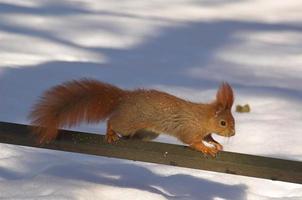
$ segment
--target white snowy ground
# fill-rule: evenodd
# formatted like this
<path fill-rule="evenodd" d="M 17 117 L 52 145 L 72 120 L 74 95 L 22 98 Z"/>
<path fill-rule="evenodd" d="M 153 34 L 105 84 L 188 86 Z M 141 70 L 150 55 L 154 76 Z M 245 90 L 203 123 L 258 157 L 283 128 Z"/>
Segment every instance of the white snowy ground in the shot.
<path fill-rule="evenodd" d="M 218 138 L 228 151 L 284 158 L 302 161 L 302 2 L 298 0 L 277 1 L 273 0 L 248 0 L 236 1 L 216 0 L 192 1 L 172 0 L 159 1 L 137 0 L 114 1 L 100 0 L 0 0 L 0 121 L 28 123 L 26 116 L 32 104 L 44 90 L 63 81 L 84 77 L 89 77 L 112 83 L 125 88 L 148 87 L 157 88 L 187 99 L 204 102 L 212 100 L 220 81 L 227 81 L 232 84 L 236 92 L 236 104 L 250 103 L 252 112 L 248 114 L 235 114 L 237 129 L 237 135 L 231 139 Z M 294 200 L 302 199 L 302 185 L 294 184 L 159 165 L 98 157 L 0 144 L 0 199 L 172 199 L 214 200 L 228 199 L 233 200 L 250 199 Z M 104 124 L 92 126 L 84 125 L 75 129 L 104 133 Z M 161 137 L 160 141 L 177 143 L 173 138 Z"/>

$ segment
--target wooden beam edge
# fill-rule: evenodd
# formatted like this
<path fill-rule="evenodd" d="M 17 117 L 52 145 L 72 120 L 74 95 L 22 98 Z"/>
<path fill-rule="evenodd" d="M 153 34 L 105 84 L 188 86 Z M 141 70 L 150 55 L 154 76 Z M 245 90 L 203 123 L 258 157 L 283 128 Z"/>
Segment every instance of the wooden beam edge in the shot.
<path fill-rule="evenodd" d="M 204 170 L 261 178 L 302 184 L 302 162 L 273 158 L 258 156 L 229 152 L 220 152 L 216 158 L 206 158 L 200 153 L 180 145 L 168 144 L 156 142 L 147 142 L 131 140 L 119 140 L 115 145 L 107 144 L 104 140 L 104 136 L 102 135 L 73 131 L 61 130 L 59 136 L 54 142 L 41 146 L 36 143 L 30 133 L 29 126 L 12 123 L 0 122 L 0 143 L 3 143 L 57 150 L 101 156 L 155 163 Z"/>

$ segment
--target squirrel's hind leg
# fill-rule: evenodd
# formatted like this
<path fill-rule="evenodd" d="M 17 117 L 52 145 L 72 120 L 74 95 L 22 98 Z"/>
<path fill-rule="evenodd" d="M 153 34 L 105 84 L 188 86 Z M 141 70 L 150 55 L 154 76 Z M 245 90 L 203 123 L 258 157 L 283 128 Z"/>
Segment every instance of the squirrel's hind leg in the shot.
<path fill-rule="evenodd" d="M 105 138 L 106 141 L 111 144 L 119 140 L 119 137 L 117 133 L 113 130 L 111 125 L 109 120 L 107 123 L 107 129 L 106 133 Z"/>

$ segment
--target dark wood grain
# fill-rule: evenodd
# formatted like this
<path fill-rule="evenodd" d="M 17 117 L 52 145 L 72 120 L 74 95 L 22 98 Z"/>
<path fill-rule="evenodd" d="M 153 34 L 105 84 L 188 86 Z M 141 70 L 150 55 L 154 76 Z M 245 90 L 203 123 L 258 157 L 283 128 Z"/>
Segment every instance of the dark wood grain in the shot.
<path fill-rule="evenodd" d="M 104 140 L 104 136 L 102 135 L 80 132 L 61 130 L 58 138 L 54 142 L 42 146 L 36 143 L 34 138 L 30 133 L 29 126 L 11 123 L 0 122 L 0 142 L 10 144 L 34 147 L 94 155 L 154 163 L 204 170 L 261 178 L 302 184 L 302 162 L 265 157 L 229 152 L 220 152 L 216 158 L 206 158 L 201 153 L 190 149 L 184 146 L 154 142 L 145 142 L 134 140 L 119 140 L 115 145 L 107 144 Z"/>

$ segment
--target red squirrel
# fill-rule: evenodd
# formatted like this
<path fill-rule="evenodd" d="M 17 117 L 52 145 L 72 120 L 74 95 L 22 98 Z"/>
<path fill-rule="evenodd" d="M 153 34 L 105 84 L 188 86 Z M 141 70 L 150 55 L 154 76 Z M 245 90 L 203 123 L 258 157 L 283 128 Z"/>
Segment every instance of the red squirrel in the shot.
<path fill-rule="evenodd" d="M 156 138 L 159 134 L 164 133 L 175 137 L 192 148 L 205 154 L 215 156 L 217 152 L 222 150 L 223 146 L 213 139 L 211 135 L 213 133 L 227 137 L 232 137 L 235 133 L 235 122 L 231 112 L 234 99 L 232 87 L 227 83 L 222 83 L 216 94 L 216 100 L 208 104 L 190 102 L 164 92 L 156 90 L 137 89 L 135 90 L 124 90 L 109 84 L 95 80 L 87 79 L 83 79 L 66 82 L 49 89 L 34 106 L 29 116 L 33 127 L 33 131 L 38 137 L 40 143 L 48 142 L 56 138 L 58 134 L 58 128 L 65 127 L 71 127 L 83 122 L 92 123 L 96 123 L 107 119 L 106 141 L 109 143 L 114 143 L 121 137 L 146 140 L 150 140 Z M 212 144 L 207 146 L 204 142 Z"/>

